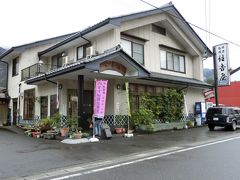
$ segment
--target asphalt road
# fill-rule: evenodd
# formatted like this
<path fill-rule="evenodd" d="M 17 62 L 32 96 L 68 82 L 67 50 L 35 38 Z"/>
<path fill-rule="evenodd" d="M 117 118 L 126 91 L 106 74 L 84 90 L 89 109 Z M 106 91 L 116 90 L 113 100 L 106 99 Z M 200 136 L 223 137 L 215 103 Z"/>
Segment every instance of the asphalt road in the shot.
<path fill-rule="evenodd" d="M 235 139 L 226 142 L 222 142 L 217 144 L 208 144 L 202 147 L 197 147 L 187 148 L 185 152 L 177 151 L 172 154 L 156 157 L 156 155 L 151 158 L 147 159 L 143 159 L 143 161 L 126 164 L 128 163 L 122 164 L 119 168 L 118 166 L 114 167 L 113 165 L 104 169 L 100 169 L 100 168 L 86 172 L 78 173 L 80 174 L 75 173 L 76 177 L 70 178 L 65 178 L 71 180 L 76 179 L 87 180 L 91 180 L 95 179 L 100 180 L 127 180 L 131 179 L 133 180 L 137 179 L 146 180 L 240 180 L 240 173 L 239 169 L 240 161 L 239 155 L 240 151 L 240 139 Z"/>
<path fill-rule="evenodd" d="M 105 166 L 112 164 L 118 161 L 124 162 L 133 160 L 139 158 L 139 154 L 148 154 L 150 151 L 153 154 L 171 151 L 177 148 L 191 147 L 197 144 L 202 144 L 206 142 L 214 142 L 218 140 L 239 136 L 240 129 L 234 132 L 225 130 L 219 127 L 215 132 L 210 132 L 205 126 L 200 128 L 196 128 L 184 130 L 168 131 L 152 134 L 136 135 L 132 138 L 124 138 L 120 136 L 115 136 L 110 140 L 102 140 L 98 143 L 91 143 L 72 145 L 62 143 L 56 140 L 37 139 L 25 136 L 23 133 L 18 134 L 2 130 L 0 127 L 0 179 L 6 179 L 14 177 L 17 179 L 24 177 L 29 177 L 27 179 L 40 179 L 47 175 L 48 179 L 55 177 L 55 174 L 60 174 L 64 175 L 70 172 L 74 173 L 81 169 L 85 169 L 85 170 L 102 168 L 101 162 Z M 190 150 L 187 157 L 191 157 L 196 158 L 192 154 L 189 156 Z M 195 162 L 195 158 L 189 162 Z M 193 167 L 190 163 L 187 167 Z M 166 165 L 171 162 L 166 161 Z M 153 163 L 153 167 L 158 166 Z M 167 167 L 171 169 L 173 167 L 169 166 Z M 230 151 L 226 148 L 226 152 Z M 91 176 L 95 174 L 88 174 Z M 120 168 L 125 168 L 125 166 Z"/>

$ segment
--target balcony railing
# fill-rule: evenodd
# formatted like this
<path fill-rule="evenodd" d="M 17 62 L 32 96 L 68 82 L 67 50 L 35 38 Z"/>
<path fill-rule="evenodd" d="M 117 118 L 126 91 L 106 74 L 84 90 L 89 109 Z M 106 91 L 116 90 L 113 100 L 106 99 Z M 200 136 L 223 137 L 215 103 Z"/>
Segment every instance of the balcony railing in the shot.
<path fill-rule="evenodd" d="M 41 74 L 43 74 L 51 70 L 59 68 L 58 66 L 54 65 L 44 65 L 37 63 L 33 65 L 26 68 L 22 70 L 21 76 L 21 80 L 23 81 L 33 77 L 37 76 Z"/>

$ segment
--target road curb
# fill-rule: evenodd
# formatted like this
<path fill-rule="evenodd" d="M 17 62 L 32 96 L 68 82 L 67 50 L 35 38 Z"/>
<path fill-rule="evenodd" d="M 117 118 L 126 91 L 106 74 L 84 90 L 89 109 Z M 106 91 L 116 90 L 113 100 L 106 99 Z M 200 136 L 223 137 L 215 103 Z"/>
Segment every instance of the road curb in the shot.
<path fill-rule="evenodd" d="M 8 128 L 4 126 L 0 126 L 0 130 L 6 131 L 16 134 L 18 133 L 16 132 L 10 128 Z"/>

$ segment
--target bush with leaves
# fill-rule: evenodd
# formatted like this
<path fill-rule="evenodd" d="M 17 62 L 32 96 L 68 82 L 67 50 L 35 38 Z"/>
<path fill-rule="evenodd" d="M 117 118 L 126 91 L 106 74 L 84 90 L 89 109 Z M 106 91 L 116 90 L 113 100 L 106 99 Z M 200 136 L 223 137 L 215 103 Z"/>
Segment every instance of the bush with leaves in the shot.
<path fill-rule="evenodd" d="M 184 100 L 182 91 L 178 91 L 174 89 L 168 89 L 167 91 L 159 95 L 158 102 L 157 102 L 160 108 L 159 109 L 159 119 L 160 119 L 166 122 L 166 121 L 171 122 L 178 121 L 182 119 L 183 115 Z"/>
<path fill-rule="evenodd" d="M 161 122 L 172 122 L 179 121 L 183 116 L 183 111 L 184 102 L 183 93 L 184 92 L 173 89 L 168 89 L 168 90 L 163 93 L 162 93 L 157 96 L 151 96 L 147 94 L 145 95 L 140 96 L 140 100 L 139 109 L 136 111 L 132 112 L 132 117 L 133 125 L 135 128 L 140 126 L 141 125 L 148 125 L 152 126 L 154 123 L 154 119 L 159 119 L 163 121 Z"/>
<path fill-rule="evenodd" d="M 61 116 L 58 112 L 56 113 L 50 118 L 51 120 L 51 127 L 53 127 L 60 128 L 61 126 Z"/>
<path fill-rule="evenodd" d="M 149 129 L 150 131 L 153 127 L 154 119 L 154 114 L 152 108 L 154 104 L 154 103 L 153 99 L 149 98 L 149 96 L 147 95 L 145 95 L 141 97 L 141 100 L 139 110 L 132 113 L 132 117 L 131 117 L 133 124 L 134 128 L 138 128 L 142 125 L 146 125 L 151 129 Z"/>

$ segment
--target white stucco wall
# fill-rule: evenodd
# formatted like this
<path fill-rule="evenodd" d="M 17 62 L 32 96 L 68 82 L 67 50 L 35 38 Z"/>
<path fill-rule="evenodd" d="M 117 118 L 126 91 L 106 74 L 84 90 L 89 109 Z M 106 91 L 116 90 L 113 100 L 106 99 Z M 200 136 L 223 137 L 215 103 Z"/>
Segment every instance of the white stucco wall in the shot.
<path fill-rule="evenodd" d="M 94 50 L 95 50 L 99 53 L 103 53 L 104 51 L 113 47 L 119 44 L 120 42 L 120 36 L 119 32 L 117 35 L 116 30 L 110 30 L 91 40 L 93 44 Z M 117 42 L 117 36 L 119 40 Z"/>
<path fill-rule="evenodd" d="M 195 102 L 205 102 L 205 100 L 201 89 L 192 88 L 188 88 L 187 91 L 187 93 L 185 97 L 186 97 L 187 108 L 189 113 L 194 113 L 194 108 Z"/>
<path fill-rule="evenodd" d="M 128 108 L 127 99 L 126 90 L 123 89 L 124 84 L 125 86 L 125 81 L 117 80 L 116 79 L 114 86 L 114 114 L 117 115 L 127 115 L 128 113 Z M 120 85 L 120 89 L 116 89 L 118 83 Z"/>
<path fill-rule="evenodd" d="M 180 73 L 161 69 L 160 64 L 160 49 L 162 49 L 158 46 L 161 44 L 177 49 L 184 51 L 183 47 L 176 41 L 172 35 L 167 33 L 166 36 L 156 33 L 152 32 L 152 28 L 151 24 L 142 27 L 134 28 L 136 29 L 126 31 L 127 34 L 145 39 L 147 40 L 144 45 L 144 66 L 149 70 L 153 72 L 163 73 L 176 76 L 186 77 L 191 78 L 196 77 L 194 78 L 198 79 L 199 74 L 194 74 L 193 67 L 193 62 L 200 59 L 198 59 L 192 58 L 192 56 L 186 53 L 178 53 L 180 52 L 176 53 L 182 55 L 185 57 L 185 63 L 186 73 Z M 197 67 L 200 68 L 200 66 Z"/>
<path fill-rule="evenodd" d="M 38 93 L 37 86 L 33 85 L 28 85 L 23 82 L 25 81 L 21 81 L 21 70 L 22 70 L 30 66 L 35 64 L 39 62 L 38 56 L 38 52 L 43 50 L 55 43 L 57 42 L 55 40 L 50 43 L 42 45 L 34 46 L 30 48 L 28 48 L 19 56 L 19 70 L 18 75 L 14 76 L 12 76 L 12 68 L 13 64 L 12 63 L 12 59 L 7 60 L 9 64 L 8 71 L 8 92 L 11 98 L 18 98 L 19 103 L 18 101 L 19 116 L 23 116 L 24 96 L 24 90 L 32 89 L 35 88 L 35 96 L 39 96 Z M 35 107 L 36 115 L 39 115 L 40 113 L 38 109 L 39 103 L 35 102 Z M 8 107 L 12 109 L 12 102 L 11 100 Z M 19 84 L 21 84 L 20 89 L 20 94 L 19 91 Z M 19 110 L 19 106 L 20 104 L 20 108 Z"/>
<path fill-rule="evenodd" d="M 196 48 L 192 42 L 183 32 L 176 24 L 173 20 L 164 14 L 160 14 L 142 18 L 141 18 L 122 23 L 119 31 L 133 36 L 142 38 L 147 40 L 144 45 L 144 54 L 145 62 L 144 66 L 150 71 L 161 73 L 165 73 L 171 75 L 197 79 L 202 81 L 202 73 L 203 69 L 201 56 L 201 52 Z M 161 21 L 168 21 L 171 25 L 181 37 L 192 49 L 197 55 L 193 57 L 188 52 L 181 54 L 185 56 L 185 63 L 186 73 L 181 73 L 170 71 L 162 70 L 160 67 L 160 50 L 159 45 L 162 44 L 182 51 L 186 51 L 174 36 L 170 33 L 168 29 L 166 29 L 166 36 L 153 32 L 152 31 L 151 24 L 156 23 Z"/>

